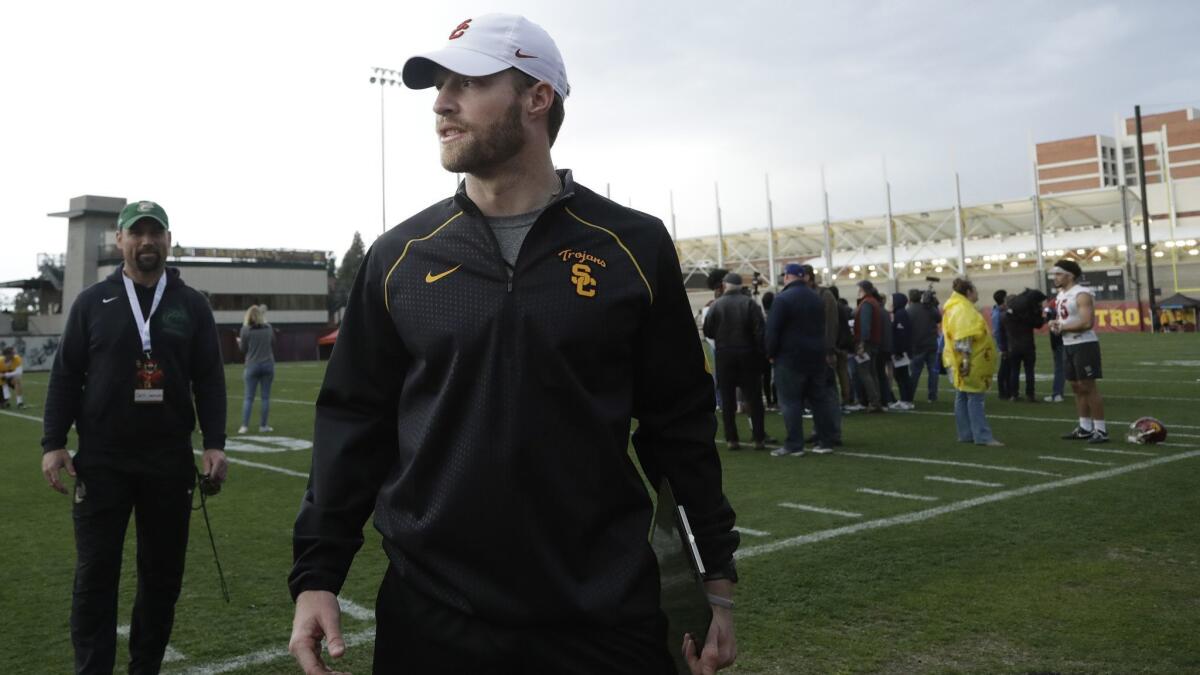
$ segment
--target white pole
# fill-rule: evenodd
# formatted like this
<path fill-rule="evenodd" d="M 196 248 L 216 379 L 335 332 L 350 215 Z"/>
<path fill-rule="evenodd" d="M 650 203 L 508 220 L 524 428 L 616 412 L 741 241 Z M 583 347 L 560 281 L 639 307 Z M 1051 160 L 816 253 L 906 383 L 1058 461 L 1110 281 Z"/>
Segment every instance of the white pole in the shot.
<path fill-rule="evenodd" d="M 670 210 L 671 236 L 673 240 L 677 241 L 676 218 L 673 202 L 673 190 L 669 190 Z"/>
<path fill-rule="evenodd" d="M 1028 147 L 1031 170 L 1031 176 L 1033 192 L 1032 200 L 1036 266 L 1035 271 L 1036 278 L 1034 289 L 1045 290 L 1047 286 L 1047 281 L 1043 251 L 1044 245 L 1041 213 L 1040 194 L 1036 154 L 1036 147 L 1033 143 L 1031 134 Z"/>
<path fill-rule="evenodd" d="M 768 261 L 769 275 L 767 280 L 771 288 L 775 287 L 777 275 L 775 257 L 775 238 L 773 218 L 773 204 L 771 199 L 770 190 L 769 174 L 765 174 L 766 195 L 768 215 Z"/>
<path fill-rule="evenodd" d="M 1125 295 L 1126 300 L 1130 298 L 1130 290 L 1133 289 L 1133 298 L 1136 302 L 1140 298 L 1140 289 L 1137 277 L 1138 267 L 1135 263 L 1135 251 L 1131 228 L 1131 222 L 1129 216 L 1128 201 L 1127 178 L 1124 166 L 1125 162 L 1125 150 L 1124 139 L 1127 135 L 1119 115 L 1114 114 L 1114 126 L 1117 155 L 1119 191 L 1121 201 L 1123 230 L 1125 247 L 1125 255 L 1124 260 L 1126 280 Z"/>
<path fill-rule="evenodd" d="M 958 265 L 961 276 L 969 276 L 966 271 L 965 260 L 965 251 L 964 220 L 962 211 L 959 175 L 957 170 L 954 175 L 955 183 L 956 200 L 955 205 L 956 235 L 958 251 Z"/>
<path fill-rule="evenodd" d="M 718 268 L 724 268 L 724 245 L 722 217 L 719 199 L 719 187 L 716 181 L 714 181 L 714 189 L 716 210 L 717 224 L 718 247 L 717 254 L 717 264 Z"/>
<path fill-rule="evenodd" d="M 825 178 L 824 166 L 822 164 L 821 169 L 821 186 L 823 199 L 824 215 L 823 225 L 825 266 L 828 270 L 826 277 L 827 284 L 832 282 L 836 272 L 833 267 L 832 258 L 832 235 L 829 208 L 829 201 Z"/>
<path fill-rule="evenodd" d="M 898 279 L 896 274 L 894 229 L 892 207 L 890 191 L 890 183 L 888 179 L 886 165 L 886 157 L 883 160 L 883 175 L 885 184 L 886 206 L 887 210 L 886 215 L 886 238 L 888 250 L 888 269 L 890 280 L 891 293 L 899 293 Z"/>

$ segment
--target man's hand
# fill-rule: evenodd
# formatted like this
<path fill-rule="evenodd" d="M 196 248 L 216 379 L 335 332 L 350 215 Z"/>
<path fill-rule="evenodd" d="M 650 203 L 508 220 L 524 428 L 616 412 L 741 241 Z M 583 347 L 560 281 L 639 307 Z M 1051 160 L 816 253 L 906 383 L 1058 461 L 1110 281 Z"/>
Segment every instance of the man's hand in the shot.
<path fill-rule="evenodd" d="M 224 451 L 219 449 L 207 449 L 203 452 L 202 459 L 202 473 L 207 475 L 218 484 L 222 484 L 226 480 L 228 467 L 228 463 Z"/>
<path fill-rule="evenodd" d="M 701 647 L 690 634 L 685 635 L 682 649 L 692 675 L 710 675 L 733 664 L 736 659 L 737 652 L 732 613 L 732 609 L 712 605 L 713 616 L 705 644 Z M 705 582 L 706 590 L 712 594 L 731 599 L 733 586 L 732 582 L 723 579 Z"/>
<path fill-rule="evenodd" d="M 297 596 L 292 632 L 289 644 L 289 650 L 303 670 L 306 675 L 323 675 L 337 672 L 331 670 L 321 659 L 321 638 L 327 639 L 329 655 L 336 660 L 344 654 L 346 647 L 340 631 L 340 609 L 336 595 L 327 591 L 304 591 Z"/>
<path fill-rule="evenodd" d="M 75 477 L 76 475 L 71 456 L 66 449 L 57 449 L 43 454 L 42 465 L 42 472 L 50 487 L 63 494 L 67 494 L 68 490 L 62 481 L 60 472 L 64 467 L 70 476 Z"/>

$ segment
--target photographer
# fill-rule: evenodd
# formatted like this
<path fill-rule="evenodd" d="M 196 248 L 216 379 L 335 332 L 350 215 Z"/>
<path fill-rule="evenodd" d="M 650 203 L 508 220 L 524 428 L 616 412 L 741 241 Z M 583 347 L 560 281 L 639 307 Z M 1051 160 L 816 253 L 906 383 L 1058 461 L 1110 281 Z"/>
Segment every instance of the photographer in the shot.
<path fill-rule="evenodd" d="M 910 365 L 910 389 L 914 396 L 919 384 L 922 370 L 927 366 L 929 371 L 927 390 L 928 402 L 936 402 L 938 398 L 939 372 L 938 329 L 942 316 L 931 280 L 929 288 L 924 292 L 914 289 L 909 291 L 909 304 L 907 309 L 910 325 L 911 342 Z"/>
<path fill-rule="evenodd" d="M 1035 393 L 1034 374 L 1036 358 L 1036 346 L 1034 338 L 1034 331 L 1046 323 L 1040 307 L 1046 298 L 1045 294 L 1035 289 L 1026 289 L 1021 294 L 1007 296 L 1005 311 L 1001 318 L 1002 327 L 1008 349 L 1009 361 L 1007 392 L 1014 402 L 1021 400 L 1019 393 L 1020 374 L 1023 366 L 1025 374 L 1025 397 L 1030 402 L 1038 402 Z"/>

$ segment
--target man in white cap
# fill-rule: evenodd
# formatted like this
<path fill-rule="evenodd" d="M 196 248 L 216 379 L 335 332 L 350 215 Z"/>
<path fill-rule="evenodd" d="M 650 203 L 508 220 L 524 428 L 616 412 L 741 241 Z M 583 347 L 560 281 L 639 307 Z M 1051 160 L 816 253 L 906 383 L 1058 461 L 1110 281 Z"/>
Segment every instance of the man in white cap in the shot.
<path fill-rule="evenodd" d="M 344 654 L 337 597 L 372 513 L 390 562 L 376 604 L 375 673 L 674 672 L 673 653 L 684 655 L 692 672 L 712 672 L 733 662 L 734 513 L 723 493 L 715 444 L 714 398 L 671 239 L 659 220 L 613 203 L 573 181 L 571 171 L 555 171 L 550 154 L 570 89 L 558 48 L 544 30 L 520 16 L 486 14 L 459 23 L 442 50 L 409 59 L 402 72 L 408 87 L 439 89 L 434 105 L 443 168 L 467 175 L 457 192 L 391 229 L 376 241 L 361 265 L 317 403 L 312 472 L 294 530 L 294 566 L 288 582 L 297 605 L 290 648 L 306 673 L 328 672 L 321 658 L 322 638 L 334 659 Z M 682 639 L 668 649 L 655 556 L 647 541 L 652 505 L 628 450 L 632 417 L 639 421 L 632 442 L 642 469 L 655 487 L 666 478 L 691 521 L 706 574 L 705 583 L 713 617 L 706 636 Z"/>

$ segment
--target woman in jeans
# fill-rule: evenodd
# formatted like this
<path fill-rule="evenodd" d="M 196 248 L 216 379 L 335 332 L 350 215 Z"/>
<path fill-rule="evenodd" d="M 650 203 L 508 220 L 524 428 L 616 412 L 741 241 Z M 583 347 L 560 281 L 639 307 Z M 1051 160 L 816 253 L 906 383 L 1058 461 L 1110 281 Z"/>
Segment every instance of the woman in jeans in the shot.
<path fill-rule="evenodd" d="M 268 424 L 268 419 L 270 404 L 270 391 L 274 376 L 274 361 L 273 350 L 274 332 L 271 326 L 265 320 L 262 308 L 253 304 L 247 309 L 238 340 L 239 349 L 245 356 L 245 369 L 244 373 L 245 393 L 242 411 L 242 421 L 238 433 L 247 433 L 256 388 L 261 385 L 262 399 L 259 432 L 269 432 L 274 431 Z"/>
<path fill-rule="evenodd" d="M 942 362 L 949 368 L 952 381 L 956 390 L 955 411 L 958 440 L 986 446 L 1003 446 L 993 436 L 985 414 L 985 395 L 996 369 L 997 356 L 995 343 L 988 331 L 986 322 L 974 304 L 978 299 L 978 293 L 973 283 L 960 277 L 953 282 L 953 293 L 944 308 L 942 324 L 945 343 Z"/>

